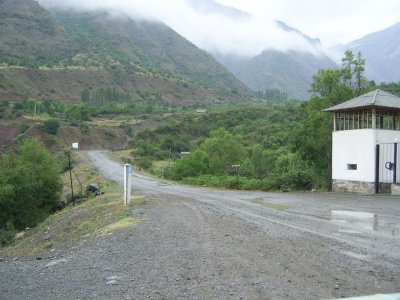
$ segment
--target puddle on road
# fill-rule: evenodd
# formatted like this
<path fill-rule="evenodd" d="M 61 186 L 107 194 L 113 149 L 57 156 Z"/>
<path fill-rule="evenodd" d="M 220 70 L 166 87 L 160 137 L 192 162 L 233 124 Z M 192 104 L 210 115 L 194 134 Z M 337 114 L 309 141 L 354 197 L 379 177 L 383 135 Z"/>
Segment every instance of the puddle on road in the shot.
<path fill-rule="evenodd" d="M 347 211 L 339 210 L 331 210 L 331 221 L 339 225 L 344 225 L 347 227 L 351 227 L 352 230 L 339 230 L 340 232 L 355 233 L 359 233 L 359 231 L 375 231 L 384 232 L 396 236 L 400 236 L 400 227 L 399 222 L 393 222 L 384 218 L 377 214 L 366 212 Z"/>
<path fill-rule="evenodd" d="M 260 204 L 261 205 L 267 208 L 269 208 L 277 210 L 284 210 L 292 208 L 294 208 L 294 206 L 292 205 L 286 205 L 270 203 L 264 201 L 264 199 L 260 198 L 256 198 L 252 200 L 250 200 L 254 203 Z"/>

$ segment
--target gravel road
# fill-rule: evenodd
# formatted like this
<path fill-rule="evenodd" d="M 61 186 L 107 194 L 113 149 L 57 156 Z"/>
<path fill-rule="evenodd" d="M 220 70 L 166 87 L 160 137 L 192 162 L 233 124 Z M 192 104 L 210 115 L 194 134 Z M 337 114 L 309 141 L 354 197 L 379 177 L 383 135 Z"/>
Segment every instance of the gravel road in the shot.
<path fill-rule="evenodd" d="M 45 254 L 42 260 L 29 259 L 0 262 L 0 299 L 327 299 L 379 293 L 400 292 L 400 198 L 392 196 L 369 196 L 328 193 L 274 193 L 229 191 L 178 185 L 133 172 L 132 184 L 133 194 L 146 195 L 147 203 L 145 207 L 132 211 L 133 216 L 147 217 L 147 221 L 105 237 L 87 239 L 67 248 Z M 84 153 L 106 177 L 122 183 L 122 167 L 104 152 L 92 151 Z"/>

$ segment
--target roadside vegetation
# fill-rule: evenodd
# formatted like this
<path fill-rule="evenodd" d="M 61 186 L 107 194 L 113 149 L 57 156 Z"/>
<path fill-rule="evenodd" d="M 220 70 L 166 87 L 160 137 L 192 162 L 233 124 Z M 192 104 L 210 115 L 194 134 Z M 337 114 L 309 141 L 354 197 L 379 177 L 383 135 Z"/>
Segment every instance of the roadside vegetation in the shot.
<path fill-rule="evenodd" d="M 3 246 L 12 241 L 11 245 L 1 249 L 0 254 L 9 257 L 34 256 L 51 249 L 57 249 L 71 243 L 94 236 L 103 236 L 124 228 L 131 227 L 144 220 L 143 218 L 135 218 L 131 216 L 131 209 L 142 206 L 148 201 L 141 196 L 133 195 L 130 206 L 124 206 L 121 188 L 117 183 L 107 179 L 94 167 L 78 155 L 74 153 L 73 183 L 74 195 L 82 195 L 86 198 L 82 201 L 77 201 L 75 205 L 69 204 L 63 209 L 52 214 L 47 210 L 43 212 L 37 222 L 29 223 L 29 230 L 24 227 L 14 227 L 14 230 L 7 231 L 3 230 Z M 58 193 L 58 199 L 65 200 L 69 199 L 71 195 L 69 171 L 54 177 L 64 189 Z M 92 183 L 96 183 L 104 194 L 96 196 L 92 194 L 85 194 L 85 187 Z M 23 237 L 13 240 L 16 232 L 23 232 Z M 35 198 L 37 202 L 41 201 L 41 195 L 37 194 Z"/>
<path fill-rule="evenodd" d="M 52 209 L 59 202 L 62 189 L 62 184 L 60 179 L 61 169 L 60 163 L 44 147 L 38 139 L 26 139 L 15 151 L 11 151 L 1 157 L 0 166 L 0 246 L 8 243 L 13 237 L 16 232 L 24 230 L 27 227 L 33 227 L 43 220 L 51 213 Z"/>
<path fill-rule="evenodd" d="M 312 97 L 308 102 L 298 103 L 267 104 L 243 108 L 232 107 L 227 110 L 214 112 L 203 115 L 188 114 L 181 118 L 160 126 L 156 129 L 138 134 L 134 142 L 132 154 L 142 167 L 159 176 L 191 184 L 241 189 L 282 190 L 305 190 L 316 189 L 329 190 L 331 177 L 331 144 L 332 116 L 322 110 L 377 88 L 374 82 L 369 82 L 363 75 L 365 62 L 361 54 L 355 55 L 348 50 L 342 60 L 342 67 L 338 69 L 320 70 L 315 76 L 310 90 Z M 396 95 L 396 88 L 399 84 L 382 84 L 382 88 L 389 86 Z M 168 160 L 168 164 L 157 162 L 161 160 Z M 189 153 L 181 156 L 181 152 Z"/>

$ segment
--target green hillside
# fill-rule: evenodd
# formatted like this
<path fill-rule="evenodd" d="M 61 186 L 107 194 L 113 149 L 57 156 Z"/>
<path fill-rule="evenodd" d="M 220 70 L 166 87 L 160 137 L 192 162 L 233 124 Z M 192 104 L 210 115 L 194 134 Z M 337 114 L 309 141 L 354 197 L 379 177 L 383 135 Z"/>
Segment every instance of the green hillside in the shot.
<path fill-rule="evenodd" d="M 335 65 L 327 56 L 315 56 L 310 53 L 294 51 L 293 50 L 285 52 L 274 50 L 265 50 L 260 54 L 250 59 L 246 58 L 227 56 L 218 56 L 218 59 L 242 81 L 255 91 L 276 89 L 287 92 L 289 98 L 301 99 L 305 100 L 310 98 L 310 94 L 307 92 L 313 81 L 312 76 L 319 71 L 317 70 L 336 67 Z"/>
<path fill-rule="evenodd" d="M 210 103 L 224 101 L 242 101 L 238 94 L 247 90 L 246 86 L 237 79 L 211 56 L 199 49 L 162 23 L 137 22 L 125 16 L 115 16 L 103 11 L 92 12 L 62 11 L 61 10 L 48 12 L 32 0 L 2 0 L 0 4 L 0 100 L 20 100 L 28 97 L 49 98 L 58 101 L 76 102 L 80 101 L 82 91 L 86 88 L 94 90 L 110 88 L 127 93 L 133 98 L 143 98 L 143 94 L 157 93 L 163 101 L 173 104 L 194 103 Z"/>

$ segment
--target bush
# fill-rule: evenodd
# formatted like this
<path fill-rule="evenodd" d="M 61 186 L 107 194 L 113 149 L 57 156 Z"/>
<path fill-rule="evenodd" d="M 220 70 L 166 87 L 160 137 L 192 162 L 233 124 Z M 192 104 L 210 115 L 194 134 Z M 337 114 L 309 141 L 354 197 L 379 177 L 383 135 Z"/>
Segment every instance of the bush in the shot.
<path fill-rule="evenodd" d="M 89 126 L 83 123 L 80 125 L 80 133 L 83 134 L 88 134 L 89 132 Z"/>
<path fill-rule="evenodd" d="M 262 186 L 262 190 L 267 191 L 278 190 L 280 187 L 277 178 L 273 177 L 268 177 L 263 180 Z"/>
<path fill-rule="evenodd" d="M 21 124 L 19 127 L 20 134 L 21 133 L 23 133 L 27 131 L 30 127 L 29 125 L 25 124 Z"/>
<path fill-rule="evenodd" d="M 146 170 L 149 170 L 152 166 L 152 160 L 150 158 L 146 157 L 143 157 L 138 160 L 138 162 L 140 167 Z"/>
<path fill-rule="evenodd" d="M 192 177 L 208 173 L 208 157 L 206 153 L 200 150 L 196 150 L 196 151 L 187 156 L 184 157 L 176 162 L 171 168 L 171 175 L 172 179 L 179 180 L 185 177 Z"/>
<path fill-rule="evenodd" d="M 57 138 L 54 136 L 49 136 L 47 140 L 47 143 L 49 146 L 54 145 L 57 143 Z"/>
<path fill-rule="evenodd" d="M 146 140 L 141 140 L 135 145 L 134 154 L 134 155 L 139 156 L 146 157 L 150 157 L 154 159 L 161 160 L 167 157 L 167 152 L 160 150 L 158 147 L 151 143 L 144 141 Z"/>
<path fill-rule="evenodd" d="M 295 190 L 310 190 L 312 186 L 313 181 L 312 179 L 312 175 L 309 169 L 307 168 L 302 168 L 298 167 L 300 168 L 294 168 L 283 174 L 281 176 L 278 180 L 278 182 L 280 185 L 281 189 L 285 189 L 288 188 Z"/>
<path fill-rule="evenodd" d="M 54 157 L 46 150 L 38 139 L 28 139 L 23 142 L 14 153 L 3 156 L 1 166 L 8 166 L 0 169 L 0 229 L 4 231 L 9 231 L 10 226 L 18 230 L 34 226 L 49 215 L 53 206 L 58 203 L 63 184 L 60 179 L 60 168 L 58 163 Z"/>
<path fill-rule="evenodd" d="M 59 120 L 55 119 L 48 119 L 50 120 L 46 120 L 43 124 L 43 127 L 46 132 L 50 134 L 56 135 L 60 124 Z"/>
<path fill-rule="evenodd" d="M 244 190 L 257 190 L 261 188 L 261 184 L 260 180 L 256 179 L 245 179 L 244 181 L 240 183 L 240 188 Z"/>
<path fill-rule="evenodd" d="M 8 226 L 5 228 L 0 228 L 0 247 L 5 246 L 10 243 L 13 239 L 15 235 L 16 232 L 12 226 Z"/>

